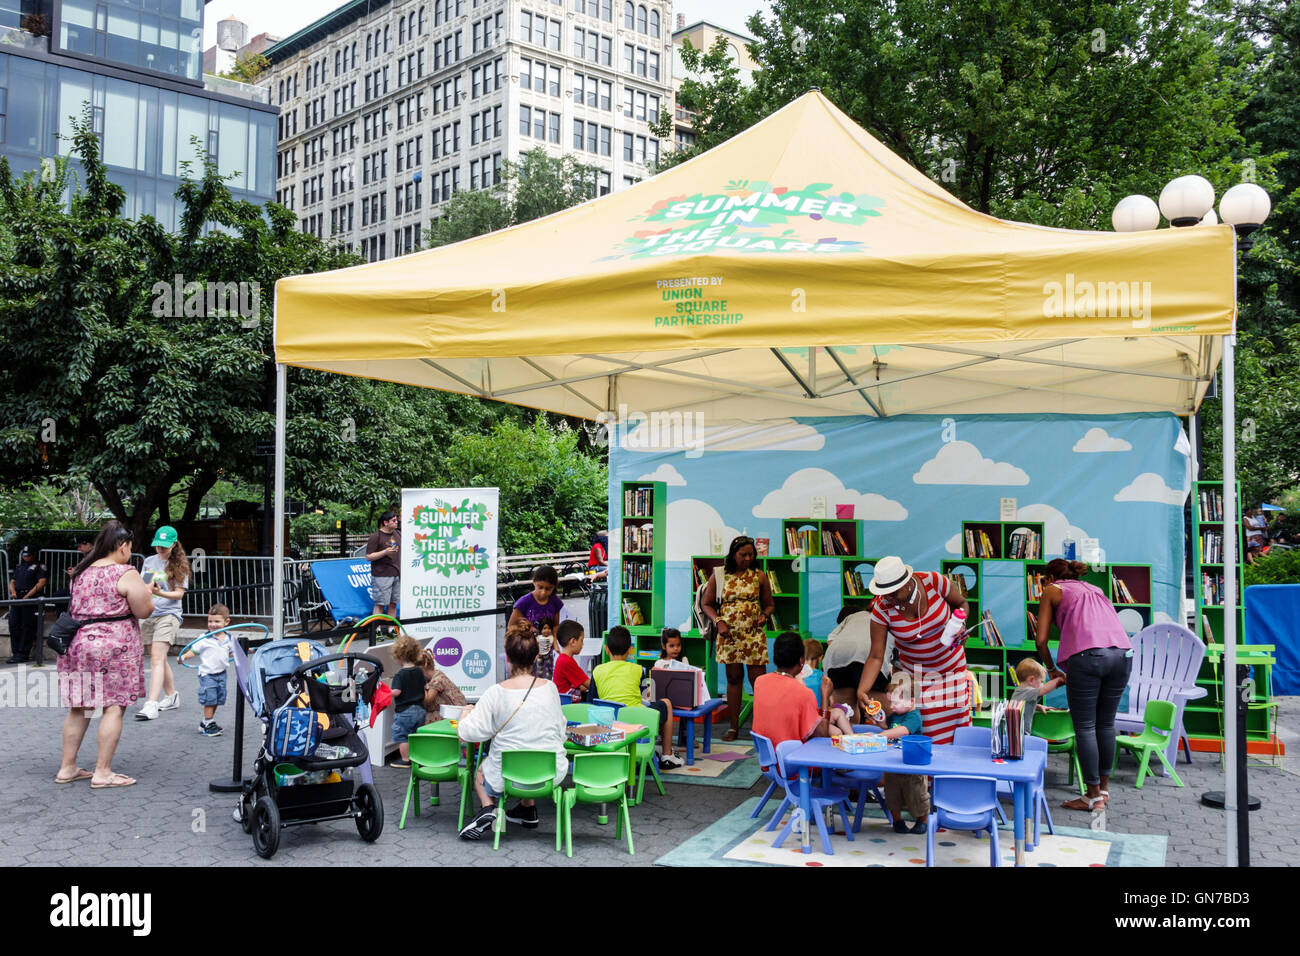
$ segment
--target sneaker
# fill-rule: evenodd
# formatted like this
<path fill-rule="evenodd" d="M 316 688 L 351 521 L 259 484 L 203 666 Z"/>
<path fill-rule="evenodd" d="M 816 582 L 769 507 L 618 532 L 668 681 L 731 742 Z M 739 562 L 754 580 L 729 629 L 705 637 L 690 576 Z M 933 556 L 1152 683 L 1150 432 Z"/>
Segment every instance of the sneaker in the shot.
<path fill-rule="evenodd" d="M 536 806 L 526 806 L 521 803 L 507 810 L 506 815 L 507 821 L 521 825 L 528 829 L 536 829 L 539 825 L 539 814 Z"/>
<path fill-rule="evenodd" d="M 926 833 L 927 827 L 927 821 L 916 821 L 910 829 L 909 833 L 916 834 L 922 834 Z"/>
<path fill-rule="evenodd" d="M 180 696 L 178 692 L 162 698 L 158 705 L 158 711 L 164 711 L 178 709 L 180 705 Z"/>
<path fill-rule="evenodd" d="M 905 822 L 896 818 L 893 822 L 892 827 L 895 833 L 904 834 L 908 833 L 908 828 Z"/>
<path fill-rule="evenodd" d="M 479 841 L 491 832 L 496 819 L 496 807 L 484 807 L 459 833 L 461 839 Z"/>
<path fill-rule="evenodd" d="M 214 721 L 206 723 L 201 723 L 200 728 L 200 733 L 205 736 L 210 737 L 222 736 L 224 730 Z"/>
<path fill-rule="evenodd" d="M 156 719 L 159 713 L 159 704 L 156 702 L 146 701 L 141 707 L 135 716 L 137 720 L 151 720 Z"/>
<path fill-rule="evenodd" d="M 659 766 L 661 770 L 672 770 L 680 768 L 684 765 L 684 761 L 679 757 L 674 754 L 661 755 L 659 759 Z"/>

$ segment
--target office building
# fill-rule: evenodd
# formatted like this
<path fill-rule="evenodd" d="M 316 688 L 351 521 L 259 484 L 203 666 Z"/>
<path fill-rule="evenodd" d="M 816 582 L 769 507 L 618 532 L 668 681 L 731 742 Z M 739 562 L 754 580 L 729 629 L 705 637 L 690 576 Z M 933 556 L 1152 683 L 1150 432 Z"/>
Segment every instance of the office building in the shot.
<path fill-rule="evenodd" d="M 203 70 L 205 74 L 227 74 L 234 69 L 237 59 L 242 56 L 264 54 L 271 47 L 280 42 L 282 38 L 264 32 L 250 38 L 248 26 L 234 17 L 227 17 L 217 23 L 217 43 L 203 52 Z"/>
<path fill-rule="evenodd" d="M 458 190 L 489 188 L 500 180 L 502 164 L 539 145 L 556 156 L 568 152 L 599 169 L 592 187 L 599 195 L 646 178 L 658 160 L 660 144 L 648 127 L 672 99 L 668 1 L 584 0 L 353 0 L 267 51 L 272 67 L 263 80 L 280 109 L 276 199 L 299 214 L 302 230 L 340 241 L 372 261 L 418 249 L 424 231 Z"/>
<path fill-rule="evenodd" d="M 72 119 L 89 107 L 110 179 L 125 188 L 129 218 L 151 213 L 169 230 L 177 226 L 176 192 L 188 161 L 197 175 L 202 154 L 212 157 L 221 173 L 234 176 L 229 185 L 234 196 L 261 203 L 274 196 L 275 112 L 264 89 L 212 78 L 206 84 L 200 68 L 203 7 L 199 0 L 0 0 L 0 151 L 17 175 L 42 169 L 42 160 L 71 153 Z"/>
<path fill-rule="evenodd" d="M 674 125 L 674 148 L 685 149 L 694 145 L 696 141 L 694 114 L 676 105 L 676 93 L 680 90 L 682 81 L 687 75 L 681 56 L 683 41 L 688 39 L 694 49 L 709 51 L 720 37 L 725 39 L 727 53 L 732 63 L 737 66 L 741 83 L 746 86 L 752 85 L 753 72 L 758 66 L 748 52 L 747 44 L 755 42 L 754 38 L 718 26 L 707 21 L 698 21 L 688 26 L 683 15 L 678 14 L 676 20 L 676 27 L 672 35 L 673 51 Z"/>

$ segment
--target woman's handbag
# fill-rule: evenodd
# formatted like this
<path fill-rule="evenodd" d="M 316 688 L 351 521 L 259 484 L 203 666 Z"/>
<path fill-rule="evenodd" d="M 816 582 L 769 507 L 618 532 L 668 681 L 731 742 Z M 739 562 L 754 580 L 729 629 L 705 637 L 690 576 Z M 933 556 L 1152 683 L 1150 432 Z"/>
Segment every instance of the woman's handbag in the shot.
<path fill-rule="evenodd" d="M 130 613 L 109 617 L 92 618 L 83 620 L 74 619 L 68 612 L 62 612 L 59 617 L 46 634 L 44 643 L 59 656 L 65 656 L 80 629 L 94 623 L 133 619 L 135 614 Z"/>

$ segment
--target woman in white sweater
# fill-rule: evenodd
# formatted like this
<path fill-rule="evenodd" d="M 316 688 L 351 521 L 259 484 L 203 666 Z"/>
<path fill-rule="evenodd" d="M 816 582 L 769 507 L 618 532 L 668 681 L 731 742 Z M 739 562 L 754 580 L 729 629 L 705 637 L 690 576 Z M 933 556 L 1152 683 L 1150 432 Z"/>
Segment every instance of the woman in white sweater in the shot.
<path fill-rule="evenodd" d="M 568 760 L 564 747 L 566 722 L 555 685 L 548 680 L 532 676 L 530 672 L 538 653 L 538 642 L 528 625 L 507 631 L 505 647 L 511 673 L 507 679 L 489 688 L 477 704 L 466 707 L 459 720 L 458 733 L 461 740 L 467 742 L 492 742 L 488 756 L 481 762 L 475 781 L 475 789 L 483 808 L 459 833 L 463 839 L 478 840 L 491 831 L 496 813 L 496 802 L 504 794 L 501 755 L 508 750 L 554 751 L 556 768 L 554 782 L 559 785 L 567 773 Z M 534 800 L 526 799 L 507 810 L 507 820 L 531 829 L 539 827 L 539 816 Z"/>

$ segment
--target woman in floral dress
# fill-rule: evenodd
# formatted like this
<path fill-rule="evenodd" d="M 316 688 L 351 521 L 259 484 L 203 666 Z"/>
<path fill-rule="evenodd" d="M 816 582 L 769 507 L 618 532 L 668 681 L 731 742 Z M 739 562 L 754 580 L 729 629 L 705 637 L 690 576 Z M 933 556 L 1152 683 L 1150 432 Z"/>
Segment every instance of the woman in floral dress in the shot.
<path fill-rule="evenodd" d="M 741 536 L 732 540 L 724 564 L 722 594 L 719 602 L 716 574 L 710 577 L 703 598 L 705 612 L 717 624 L 716 661 L 724 665 L 727 682 L 727 707 L 731 728 L 722 736 L 725 741 L 735 740 L 738 734 L 744 672 L 747 667 L 751 686 L 766 670 L 768 656 L 765 629 L 766 620 L 774 611 L 774 602 L 767 575 L 756 567 L 756 548 L 752 538 Z"/>
<path fill-rule="evenodd" d="M 153 600 L 139 573 L 130 564 L 133 533 L 115 520 L 105 524 L 88 555 L 73 570 L 69 613 L 76 620 L 101 619 L 80 629 L 66 654 L 57 661 L 61 705 L 70 708 L 63 724 L 61 765 L 54 782 L 62 784 L 88 779 L 94 789 L 130 786 L 137 781 L 110 768 L 120 735 L 124 710 L 146 694 L 138 618 L 147 618 L 153 611 Z M 90 710 L 103 707 L 97 734 L 97 759 L 93 773 L 77 766 L 77 753 L 90 723 Z"/>

